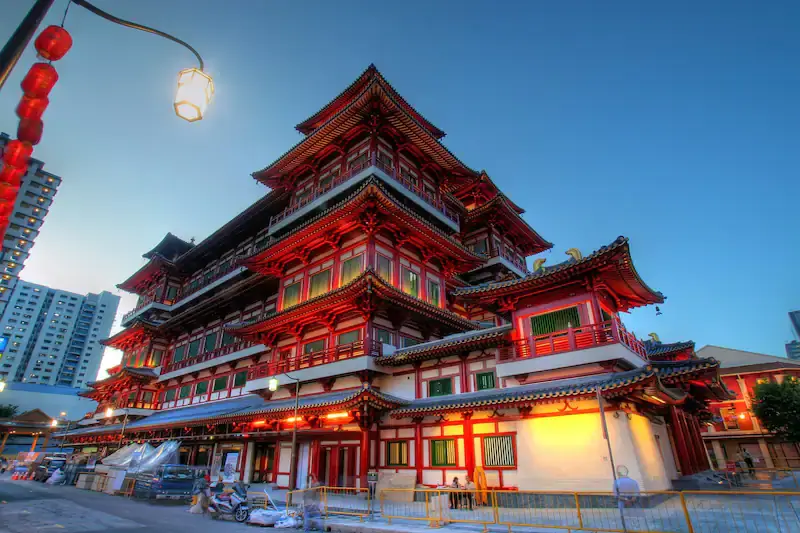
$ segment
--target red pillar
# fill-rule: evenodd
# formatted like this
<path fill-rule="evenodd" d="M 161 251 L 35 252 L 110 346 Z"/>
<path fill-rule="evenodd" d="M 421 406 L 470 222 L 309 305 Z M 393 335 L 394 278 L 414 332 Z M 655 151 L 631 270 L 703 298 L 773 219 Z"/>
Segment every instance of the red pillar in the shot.
<path fill-rule="evenodd" d="M 240 481 L 244 481 L 244 475 L 247 464 L 248 445 L 249 443 L 246 439 L 243 445 L 242 452 L 242 456 L 240 460 L 239 470 L 240 474 L 239 473 Z"/>
<path fill-rule="evenodd" d="M 424 460 L 422 432 L 422 418 L 415 418 L 413 420 L 415 424 L 415 464 L 418 484 L 422 484 L 423 474 L 423 464 Z"/>
<path fill-rule="evenodd" d="M 469 392 L 468 370 L 468 366 L 467 361 L 468 354 L 460 356 L 460 374 L 461 394 Z"/>
<path fill-rule="evenodd" d="M 470 478 L 474 478 L 475 464 L 473 428 L 471 418 L 473 413 L 464 413 L 463 417 L 464 419 L 463 424 L 464 444 L 465 466 L 467 474 Z"/>
<path fill-rule="evenodd" d="M 416 361 L 413 365 L 415 372 L 415 396 L 417 400 L 423 397 L 422 394 L 421 368 L 421 363 Z"/>
<path fill-rule="evenodd" d="M 683 433 L 681 429 L 679 409 L 671 405 L 670 409 L 671 419 L 671 427 L 677 451 L 679 466 L 682 475 L 690 475 L 691 466 L 689 462 L 687 447 Z"/>
<path fill-rule="evenodd" d="M 691 474 L 696 473 L 699 469 L 699 463 L 697 455 L 696 445 L 690 431 L 689 424 L 686 413 L 679 411 L 682 430 L 691 466 Z"/>
<path fill-rule="evenodd" d="M 360 469 L 359 468 L 360 488 L 365 488 L 368 486 L 367 475 L 369 468 L 369 462 L 371 445 L 370 436 L 370 423 L 362 424 L 361 431 Z"/>
<path fill-rule="evenodd" d="M 316 439 L 311 442 L 311 473 L 319 480 L 319 472 L 321 452 L 320 439 Z"/>
<path fill-rule="evenodd" d="M 279 470 L 280 458 L 281 442 L 277 440 L 275 444 L 275 449 L 273 461 L 272 483 L 277 483 L 278 472 Z"/>
<path fill-rule="evenodd" d="M 697 416 L 692 415 L 690 418 L 692 434 L 693 434 L 696 445 L 698 451 L 699 465 L 701 471 L 711 469 L 703 440 L 699 422 Z"/>

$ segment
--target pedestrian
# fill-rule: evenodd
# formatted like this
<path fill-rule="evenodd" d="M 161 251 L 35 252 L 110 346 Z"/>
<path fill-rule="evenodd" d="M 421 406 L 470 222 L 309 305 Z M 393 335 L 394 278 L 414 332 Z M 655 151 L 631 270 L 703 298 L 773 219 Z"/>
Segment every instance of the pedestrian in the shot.
<path fill-rule="evenodd" d="M 633 479 L 629 477 L 629 471 L 624 465 L 620 465 L 617 469 L 617 478 L 614 484 L 614 494 L 617 498 L 618 502 L 618 508 L 622 514 L 624 507 L 634 505 L 640 494 L 640 489 L 638 483 Z"/>
<path fill-rule="evenodd" d="M 473 502 L 475 494 L 476 486 L 469 475 L 466 476 L 464 487 L 465 492 L 462 496 L 462 506 L 468 506 L 469 510 L 473 510 Z"/>
<path fill-rule="evenodd" d="M 451 486 L 450 495 L 449 493 L 450 507 L 452 509 L 457 509 L 459 501 L 459 495 L 456 491 L 460 490 L 460 486 L 458 477 L 454 477 Z"/>
<path fill-rule="evenodd" d="M 303 517 L 304 531 L 310 531 L 312 527 L 312 521 L 316 522 L 321 516 L 319 505 L 320 484 L 315 474 L 311 473 L 308 477 L 308 483 L 306 488 L 303 492 Z M 324 530 L 323 524 L 320 523 L 318 529 Z"/>
<path fill-rule="evenodd" d="M 751 454 L 750 454 L 746 449 L 742 451 L 742 456 L 750 474 L 753 478 L 755 475 L 755 471 L 754 460 Z"/>

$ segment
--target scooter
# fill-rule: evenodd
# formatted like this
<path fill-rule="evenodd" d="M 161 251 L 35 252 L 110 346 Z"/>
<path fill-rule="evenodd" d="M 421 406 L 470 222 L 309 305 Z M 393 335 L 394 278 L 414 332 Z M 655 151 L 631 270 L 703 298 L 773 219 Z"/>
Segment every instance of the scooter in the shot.
<path fill-rule="evenodd" d="M 215 493 L 211 496 L 209 508 L 212 518 L 218 518 L 221 516 L 231 516 L 238 522 L 242 523 L 248 520 L 250 513 L 247 497 L 246 487 L 238 482 L 232 485 L 233 492 L 224 493 Z"/>

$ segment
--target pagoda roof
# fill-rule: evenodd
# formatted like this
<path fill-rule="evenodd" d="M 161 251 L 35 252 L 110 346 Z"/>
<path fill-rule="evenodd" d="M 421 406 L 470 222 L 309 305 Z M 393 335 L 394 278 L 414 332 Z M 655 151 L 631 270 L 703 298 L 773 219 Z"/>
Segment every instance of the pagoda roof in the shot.
<path fill-rule="evenodd" d="M 475 329 L 476 323 L 468 320 L 448 310 L 437 307 L 404 292 L 387 283 L 372 270 L 368 268 L 356 278 L 343 286 L 280 311 L 270 313 L 244 322 L 227 324 L 223 329 L 241 337 L 262 334 L 274 336 L 312 324 L 319 324 L 319 313 L 332 314 L 345 312 L 355 307 L 359 308 L 363 307 L 371 311 L 375 309 L 374 299 L 389 301 L 396 307 L 400 307 L 416 313 L 454 330 L 466 331 Z"/>
<path fill-rule="evenodd" d="M 194 246 L 194 244 L 183 240 L 169 232 L 168 232 L 162 240 L 152 249 L 141 256 L 147 259 L 149 259 L 157 255 L 171 261 L 183 254 Z"/>
<path fill-rule="evenodd" d="M 158 277 L 163 272 L 174 268 L 174 263 L 158 253 L 150 254 L 147 263 L 139 269 L 126 280 L 116 285 L 119 289 L 136 294 L 140 287 L 148 284 Z"/>
<path fill-rule="evenodd" d="M 330 116 L 326 114 L 324 123 L 318 125 L 314 131 L 265 168 L 253 173 L 253 177 L 273 189 L 292 187 L 285 177 L 308 164 L 311 159 L 324 148 L 330 145 L 364 122 L 365 115 L 362 110 L 372 108 L 373 102 L 380 101 L 386 111 L 385 116 L 389 125 L 396 131 L 406 137 L 434 163 L 448 172 L 448 176 L 453 180 L 453 185 L 464 185 L 466 181 L 471 181 L 476 176 L 476 172 L 463 163 L 443 145 L 439 141 L 407 108 L 405 101 L 397 99 L 397 92 L 379 75 L 368 77 L 367 82 L 358 86 L 359 90 L 352 98 L 346 99 L 346 104 Z"/>
<path fill-rule="evenodd" d="M 495 346 L 502 342 L 513 328 L 510 323 L 496 327 L 469 331 L 455 334 L 439 339 L 399 349 L 391 354 L 379 356 L 374 359 L 377 364 L 388 366 L 396 366 L 408 364 L 417 361 L 457 354 Z"/>
<path fill-rule="evenodd" d="M 425 247 L 427 241 L 434 242 L 433 251 L 443 252 L 461 263 L 464 271 L 468 270 L 484 262 L 485 258 L 471 251 L 446 233 L 413 212 L 396 199 L 389 191 L 386 185 L 378 178 L 370 176 L 349 196 L 278 238 L 267 242 L 266 247 L 241 260 L 241 264 L 253 270 L 262 271 L 266 268 L 274 268 L 274 261 L 281 255 L 304 247 L 309 248 L 325 243 L 327 239 L 333 238 L 359 226 L 360 216 L 366 208 L 373 208 L 379 205 L 379 216 L 383 217 L 383 225 L 403 226 L 410 230 L 409 237 Z"/>
<path fill-rule="evenodd" d="M 106 398 L 110 397 L 115 391 L 127 389 L 136 384 L 146 384 L 151 382 L 157 378 L 155 371 L 149 368 L 122 367 L 118 372 L 104 379 L 86 384 L 91 389 L 83 391 L 80 391 L 77 395 L 94 399 L 99 402 Z"/>
<path fill-rule="evenodd" d="M 374 64 L 370 64 L 368 68 L 349 86 L 321 109 L 310 117 L 296 126 L 297 130 L 305 135 L 309 135 L 319 128 L 333 116 L 344 108 L 358 96 L 370 82 L 377 79 L 383 84 L 402 108 L 419 122 L 435 139 L 442 139 L 446 134 L 426 119 L 404 100 L 382 75 Z"/>
<path fill-rule="evenodd" d="M 696 359 L 679 363 L 657 363 L 627 371 L 608 374 L 586 376 L 497 389 L 493 389 L 453 395 L 433 397 L 413 400 L 408 406 L 391 411 L 392 418 L 404 418 L 414 416 L 423 416 L 478 409 L 483 410 L 514 407 L 527 407 L 540 403 L 564 398 L 594 396 L 599 388 L 601 395 L 607 398 L 622 396 L 646 384 L 657 384 L 662 377 L 673 377 L 703 373 L 718 367 L 717 361 Z M 684 395 L 677 391 L 663 391 L 680 402 Z"/>
<path fill-rule="evenodd" d="M 522 218 L 518 209 L 504 194 L 498 193 L 495 197 L 482 205 L 468 212 L 466 219 L 466 223 L 485 222 L 487 218 L 499 216 L 506 222 L 508 233 L 519 235 L 527 244 L 522 251 L 530 255 L 552 248 L 553 244 L 547 241 Z M 515 244 L 519 246 L 525 244 L 516 239 Z"/>
<path fill-rule="evenodd" d="M 664 343 L 650 339 L 643 341 L 644 346 L 648 357 L 666 357 L 688 350 L 694 351 L 695 344 L 694 341 L 684 341 L 672 343 Z"/>
<path fill-rule="evenodd" d="M 522 297 L 532 293 L 548 289 L 558 284 L 579 279 L 592 272 L 597 272 L 605 287 L 611 290 L 619 309 L 624 311 L 638 306 L 664 302 L 664 296 L 646 285 L 633 266 L 628 239 L 624 237 L 618 237 L 615 241 L 578 260 L 574 258 L 551 267 L 545 267 L 522 278 L 512 280 L 488 283 L 456 289 L 453 294 L 462 300 L 477 301 L 495 301 L 501 297 Z"/>
<path fill-rule="evenodd" d="M 495 198 L 498 194 L 502 194 L 500 190 L 490 177 L 483 169 L 476 180 L 472 183 L 458 190 L 455 195 L 457 199 L 466 205 L 470 203 L 467 199 L 481 199 L 475 207 L 479 207 L 482 203 Z M 525 210 L 506 197 L 506 201 L 519 215 L 523 214 Z"/>
<path fill-rule="evenodd" d="M 131 346 L 139 344 L 144 340 L 151 336 L 154 328 L 159 325 L 141 318 L 137 318 L 132 325 L 106 339 L 99 341 L 101 345 L 123 350 Z"/>

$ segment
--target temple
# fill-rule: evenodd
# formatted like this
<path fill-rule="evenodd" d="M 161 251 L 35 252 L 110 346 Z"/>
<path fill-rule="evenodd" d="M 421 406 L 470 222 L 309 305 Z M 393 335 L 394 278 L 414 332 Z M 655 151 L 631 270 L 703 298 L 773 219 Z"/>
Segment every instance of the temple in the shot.
<path fill-rule="evenodd" d="M 373 65 L 356 82 L 296 128 L 304 137 L 277 160 L 253 174 L 270 192 L 200 243 L 186 242 L 171 234 L 143 256 L 148 262 L 118 287 L 140 296 L 137 306 L 123 318 L 124 330 L 104 342 L 124 352 L 122 363 L 84 393 L 99 404 L 66 439 L 78 448 L 115 448 L 120 442 L 181 440 L 181 459 L 190 465 L 229 465 L 239 479 L 288 487 L 293 471 L 301 488 L 312 472 L 327 486 L 365 487 L 368 471 L 410 476 L 419 484 L 434 486 L 484 470 L 490 488 L 610 490 L 612 476 L 608 442 L 616 465 L 624 465 L 644 490 L 666 490 L 673 480 L 710 467 L 700 431 L 710 418 L 708 403 L 729 399 L 715 360 L 698 358 L 691 343 L 662 344 L 655 335 L 643 343 L 624 327 L 622 314 L 638 307 L 661 304 L 665 296 L 648 286 L 635 269 L 628 240 L 620 236 L 586 254 L 572 247 L 561 263 L 548 265 L 540 254 L 553 246 L 523 218 L 523 210 L 502 193 L 486 172 L 470 169 L 440 142 L 445 134 L 406 102 Z M 296 425 L 299 444 L 293 469 L 291 438 Z"/>

